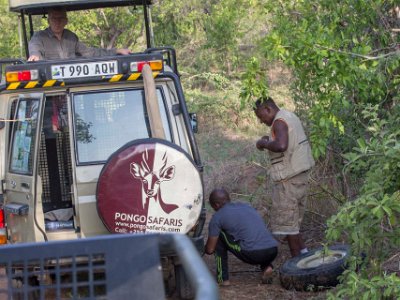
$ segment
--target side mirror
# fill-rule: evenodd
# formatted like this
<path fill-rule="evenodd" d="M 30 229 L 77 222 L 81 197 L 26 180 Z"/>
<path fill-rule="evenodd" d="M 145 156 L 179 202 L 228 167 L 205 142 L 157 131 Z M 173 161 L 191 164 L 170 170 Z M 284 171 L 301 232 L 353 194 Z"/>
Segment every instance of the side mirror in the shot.
<path fill-rule="evenodd" d="M 189 116 L 191 124 L 192 129 L 194 133 L 198 133 L 198 127 L 197 114 L 195 113 L 189 113 Z"/>

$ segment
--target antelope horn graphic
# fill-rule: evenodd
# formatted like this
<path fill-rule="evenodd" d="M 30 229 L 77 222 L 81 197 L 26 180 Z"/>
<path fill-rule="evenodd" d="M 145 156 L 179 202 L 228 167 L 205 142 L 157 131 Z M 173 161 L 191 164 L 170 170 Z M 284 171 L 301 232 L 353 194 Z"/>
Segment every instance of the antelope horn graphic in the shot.
<path fill-rule="evenodd" d="M 148 154 L 147 149 L 146 149 L 142 156 L 142 167 L 148 174 L 150 171 L 150 169 L 147 163 L 148 158 Z"/>
<path fill-rule="evenodd" d="M 160 173 L 162 173 L 164 171 L 167 164 L 167 161 L 166 152 L 165 152 L 162 159 L 163 163 L 162 167 L 160 169 Z"/>

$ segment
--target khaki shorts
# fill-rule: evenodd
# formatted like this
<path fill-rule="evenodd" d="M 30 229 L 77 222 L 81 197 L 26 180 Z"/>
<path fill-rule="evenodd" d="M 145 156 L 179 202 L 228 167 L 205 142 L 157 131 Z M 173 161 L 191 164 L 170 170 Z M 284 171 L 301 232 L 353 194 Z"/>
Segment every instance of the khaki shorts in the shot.
<path fill-rule="evenodd" d="M 295 235 L 299 233 L 301 223 L 304 215 L 308 191 L 309 171 L 306 171 L 295 176 L 289 179 L 273 183 L 272 192 L 272 206 L 270 218 L 271 218 L 271 230 L 274 235 Z"/>

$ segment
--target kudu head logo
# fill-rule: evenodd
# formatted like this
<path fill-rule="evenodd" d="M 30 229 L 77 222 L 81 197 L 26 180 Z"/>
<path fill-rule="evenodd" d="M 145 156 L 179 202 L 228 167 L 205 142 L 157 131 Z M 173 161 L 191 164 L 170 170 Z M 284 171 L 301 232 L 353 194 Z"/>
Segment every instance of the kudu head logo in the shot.
<path fill-rule="evenodd" d="M 175 167 L 174 165 L 167 167 L 167 158 L 165 152 L 162 159 L 162 165 L 160 168 L 156 168 L 150 169 L 148 162 L 148 154 L 147 149 L 142 155 L 142 160 L 140 165 L 136 163 L 130 163 L 130 171 L 134 178 L 141 180 L 142 184 L 142 205 L 147 211 L 150 199 L 154 199 L 155 203 L 158 201 L 162 209 L 168 214 L 179 207 L 174 204 L 168 204 L 164 202 L 161 195 L 161 191 L 160 186 L 162 181 L 168 181 L 174 178 L 175 172 Z"/>

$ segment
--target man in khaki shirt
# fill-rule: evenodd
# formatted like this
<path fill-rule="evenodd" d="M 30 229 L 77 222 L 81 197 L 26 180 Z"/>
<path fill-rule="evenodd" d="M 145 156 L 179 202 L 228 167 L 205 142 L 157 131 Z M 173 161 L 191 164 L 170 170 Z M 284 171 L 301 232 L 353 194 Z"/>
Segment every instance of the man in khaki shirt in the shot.
<path fill-rule="evenodd" d="M 264 136 L 255 143 L 258 150 L 267 150 L 271 161 L 271 165 L 269 169 L 269 174 L 273 182 L 272 187 L 271 230 L 274 235 L 282 235 L 286 237 L 292 257 L 308 252 L 300 232 L 300 227 L 304 215 L 309 184 L 308 183 L 310 171 L 315 164 L 314 160 L 311 153 L 311 148 L 300 120 L 294 113 L 279 108 L 272 98 L 259 98 L 255 104 L 254 110 L 257 117 L 260 121 L 271 128 L 271 136 Z"/>
<path fill-rule="evenodd" d="M 128 49 L 107 49 L 88 47 L 80 41 L 76 34 L 65 28 L 68 23 L 67 14 L 65 8 L 53 8 L 48 11 L 48 20 L 49 26 L 47 29 L 36 32 L 32 37 L 29 43 L 29 51 L 30 55 L 28 61 L 48 60 L 65 59 L 79 57 L 88 57 L 112 55 L 119 54 L 126 55 L 132 52 Z"/>

